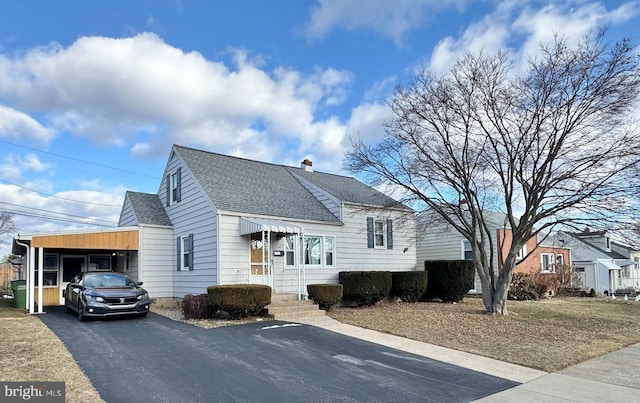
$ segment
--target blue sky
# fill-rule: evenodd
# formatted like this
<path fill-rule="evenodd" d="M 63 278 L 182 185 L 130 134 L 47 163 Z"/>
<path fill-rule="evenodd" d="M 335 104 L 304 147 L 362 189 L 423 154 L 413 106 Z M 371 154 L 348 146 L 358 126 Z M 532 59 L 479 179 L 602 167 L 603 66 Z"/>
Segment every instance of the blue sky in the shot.
<path fill-rule="evenodd" d="M 557 32 L 575 42 L 590 31 L 606 26 L 611 40 L 630 37 L 638 44 L 639 1 L 416 0 L 259 0 L 233 1 L 145 0 L 45 1 L 23 0 L 4 3 L 0 17 L 0 211 L 13 212 L 20 233 L 116 225 L 125 191 L 157 192 L 172 143 L 264 161 L 295 166 L 308 157 L 319 171 L 341 173 L 342 159 L 354 134 L 372 142 L 382 137 L 381 120 L 390 115 L 384 103 L 397 84 L 407 84 L 419 69 L 428 68 L 441 75 L 466 51 L 509 49 L 517 66 Z M 0 246 L 0 257 L 9 251 L 6 244 Z"/>

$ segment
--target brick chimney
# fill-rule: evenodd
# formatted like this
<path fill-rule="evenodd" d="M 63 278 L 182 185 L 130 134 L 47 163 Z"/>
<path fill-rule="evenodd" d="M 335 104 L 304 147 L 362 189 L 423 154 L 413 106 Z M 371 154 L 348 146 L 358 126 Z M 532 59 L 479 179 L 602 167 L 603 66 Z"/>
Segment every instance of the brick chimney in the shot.
<path fill-rule="evenodd" d="M 301 163 L 301 168 L 308 172 L 313 172 L 312 161 L 311 161 L 308 159 L 304 159 Z"/>

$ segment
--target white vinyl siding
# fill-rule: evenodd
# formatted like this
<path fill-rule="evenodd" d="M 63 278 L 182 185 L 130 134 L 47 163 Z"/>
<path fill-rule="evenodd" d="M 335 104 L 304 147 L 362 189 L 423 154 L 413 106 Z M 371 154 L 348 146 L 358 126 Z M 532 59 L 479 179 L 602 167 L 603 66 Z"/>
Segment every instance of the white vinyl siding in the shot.
<path fill-rule="evenodd" d="M 144 282 L 143 286 L 149 293 L 151 298 L 173 297 L 173 286 L 172 281 L 174 268 L 173 252 L 173 231 L 171 227 L 153 226 L 142 226 L 140 229 L 139 243 L 140 247 L 140 252 L 129 252 L 129 269 L 128 274 L 133 278 Z"/>
<path fill-rule="evenodd" d="M 118 224 L 118 227 L 122 227 L 133 226 L 138 225 L 138 223 L 131 204 L 127 196 L 124 202 L 121 212 Z"/>
<path fill-rule="evenodd" d="M 431 225 L 421 234 L 417 234 L 417 249 L 416 253 L 417 257 L 416 268 L 419 270 L 424 270 L 425 264 L 424 262 L 428 260 L 452 260 L 465 259 L 465 255 L 472 257 L 470 253 L 465 253 L 470 251 L 470 244 L 465 246 L 466 239 L 459 233 L 447 224 Z M 471 293 L 481 293 L 482 290 L 480 278 L 476 269 L 474 279 L 474 289 L 470 290 Z M 492 232 L 492 239 L 495 246 L 497 241 L 495 232 Z M 494 252 L 494 269 L 497 273 L 497 269 L 495 266 L 496 252 Z M 489 254 L 488 245 L 485 253 Z"/>
<path fill-rule="evenodd" d="M 362 206 L 348 206 L 344 207 L 344 224 L 334 224 L 298 221 L 283 217 L 273 217 L 273 219 L 286 221 L 303 228 L 305 236 L 324 237 L 324 265 L 313 266 L 307 265 L 305 269 L 306 277 L 306 284 L 323 283 L 338 283 L 338 271 L 364 270 L 415 271 L 415 233 L 412 225 L 395 225 L 394 230 L 394 249 L 367 249 L 367 215 L 372 211 L 363 211 Z M 221 215 L 220 219 L 221 259 L 220 284 L 246 283 L 250 257 L 249 235 L 240 236 L 240 217 L 236 215 Z M 297 266 L 285 265 L 288 248 L 284 245 L 286 237 L 279 238 L 274 236 L 272 240 L 272 250 L 281 250 L 285 252 L 282 256 L 271 256 L 273 265 L 274 285 L 276 292 L 290 289 L 297 281 Z M 397 222 L 403 222 L 399 213 L 394 213 L 391 218 Z M 411 223 L 412 212 L 406 221 Z M 333 267 L 329 267 L 329 260 L 333 260 Z M 329 251 L 329 244 L 334 251 Z M 196 253 L 200 253 L 196 247 Z"/>
<path fill-rule="evenodd" d="M 174 173 L 182 166 L 180 185 L 181 198 L 179 203 L 175 203 L 165 207 L 166 212 L 174 226 L 173 230 L 171 267 L 172 267 L 173 297 L 182 297 L 186 294 L 198 294 L 205 293 L 207 286 L 218 284 L 217 233 L 217 212 L 200 186 L 195 180 L 178 155 L 174 153 L 167 166 L 159 194 L 160 200 L 165 200 L 170 187 L 166 185 L 170 173 Z M 176 237 L 188 236 L 193 233 L 193 270 L 181 271 L 176 270 L 177 254 Z"/>

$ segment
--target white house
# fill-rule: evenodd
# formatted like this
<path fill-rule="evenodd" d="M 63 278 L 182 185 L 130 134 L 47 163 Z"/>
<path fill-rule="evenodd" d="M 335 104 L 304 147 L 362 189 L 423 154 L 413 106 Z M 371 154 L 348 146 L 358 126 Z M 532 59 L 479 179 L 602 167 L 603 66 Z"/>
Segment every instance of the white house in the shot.
<path fill-rule="evenodd" d="M 609 294 L 617 289 L 628 288 L 640 289 L 639 272 L 637 262 L 638 252 L 626 246 L 612 240 L 607 231 L 591 231 L 587 229 L 580 233 L 574 233 L 564 232 L 564 243 L 571 248 L 572 258 L 572 270 L 579 286 L 583 288 L 593 288 L 596 292 Z"/>
<path fill-rule="evenodd" d="M 30 312 L 34 312 L 34 301 L 41 300 L 47 305 L 63 303 L 62 288 L 75 272 L 92 268 L 123 271 L 138 281 L 143 281 L 152 298 L 180 298 L 187 294 L 205 293 L 208 285 L 247 283 L 269 284 L 277 293 L 306 294 L 306 283 L 337 283 L 340 270 L 376 270 L 403 271 L 416 269 L 415 223 L 413 210 L 351 177 L 315 172 L 310 161 L 304 160 L 299 168 L 250 160 L 174 145 L 172 149 L 157 194 L 127 191 L 117 228 L 108 230 L 78 231 L 54 234 L 25 234 L 14 238 L 14 253 L 22 255 L 28 269 L 28 301 Z"/>

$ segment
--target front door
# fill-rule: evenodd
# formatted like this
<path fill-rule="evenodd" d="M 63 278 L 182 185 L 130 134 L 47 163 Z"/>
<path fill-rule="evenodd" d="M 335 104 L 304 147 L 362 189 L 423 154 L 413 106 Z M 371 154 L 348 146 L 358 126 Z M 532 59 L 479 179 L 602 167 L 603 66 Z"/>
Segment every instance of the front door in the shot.
<path fill-rule="evenodd" d="M 249 282 L 253 284 L 263 284 L 273 286 L 271 258 L 270 253 L 270 239 L 269 232 L 251 234 L 250 246 L 251 250 L 250 277 Z"/>
<path fill-rule="evenodd" d="M 69 284 L 75 275 L 81 272 L 86 266 L 86 257 L 82 256 L 62 256 L 61 261 L 62 281 L 60 289 L 60 304 L 63 305 L 64 303 L 64 299 L 62 295 L 62 290 L 66 289 L 67 284 Z"/>

